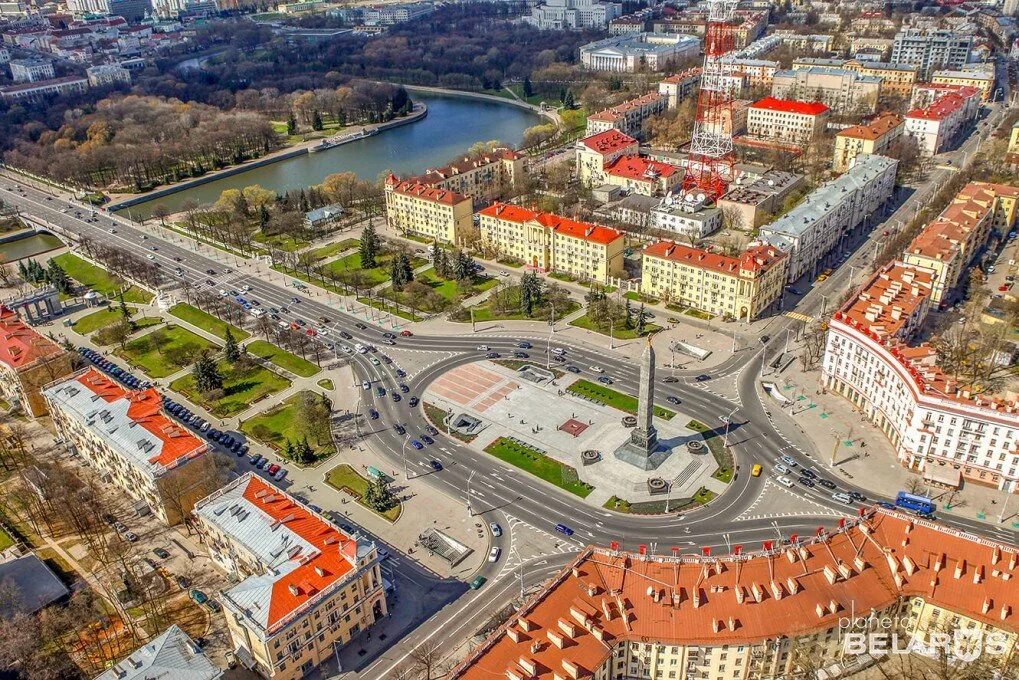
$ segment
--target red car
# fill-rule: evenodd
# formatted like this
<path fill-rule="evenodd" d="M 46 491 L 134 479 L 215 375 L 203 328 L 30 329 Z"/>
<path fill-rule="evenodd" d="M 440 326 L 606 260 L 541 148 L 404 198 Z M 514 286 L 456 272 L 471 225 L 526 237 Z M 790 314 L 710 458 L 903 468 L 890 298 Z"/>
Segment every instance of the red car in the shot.
<path fill-rule="evenodd" d="M 296 331 L 300 330 L 300 325 L 295 322 L 291 322 L 290 325 L 290 329 Z"/>
<path fill-rule="evenodd" d="M 403 337 L 410 337 L 414 334 L 410 331 L 408 330 L 404 330 L 399 334 Z"/>
<path fill-rule="evenodd" d="M 280 467 L 279 465 L 275 464 L 271 464 L 267 469 L 267 473 L 270 475 L 274 475 L 279 471 Z"/>
<path fill-rule="evenodd" d="M 309 328 L 305 331 L 307 336 L 312 337 L 318 334 L 317 333 L 314 329 Z"/>

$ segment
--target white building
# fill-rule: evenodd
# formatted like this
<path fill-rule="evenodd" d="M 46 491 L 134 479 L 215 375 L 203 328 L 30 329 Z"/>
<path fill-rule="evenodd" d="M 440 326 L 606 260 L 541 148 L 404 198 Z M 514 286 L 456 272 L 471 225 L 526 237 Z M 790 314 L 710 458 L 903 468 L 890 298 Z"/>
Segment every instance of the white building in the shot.
<path fill-rule="evenodd" d="M 665 70 L 671 64 L 698 56 L 700 52 L 700 38 L 679 34 L 636 33 L 615 36 L 581 46 L 580 53 L 582 66 L 592 70 L 615 72 L 638 72 L 646 70 L 653 71 Z"/>
<path fill-rule="evenodd" d="M 906 115 L 904 133 L 916 139 L 920 152 L 931 157 L 944 151 L 963 127 L 975 118 L 979 111 L 981 92 L 974 87 L 960 87 L 955 90 L 944 93 L 927 107 L 911 109 Z"/>
<path fill-rule="evenodd" d="M 1014 493 L 1019 489 L 1019 403 L 973 392 L 957 384 L 938 369 L 936 352 L 929 345 L 911 346 L 906 343 L 925 320 L 930 303 L 931 271 L 894 261 L 875 274 L 830 320 L 821 378 L 823 387 L 845 397 L 858 410 L 880 428 L 895 449 L 900 463 L 938 484 L 958 487 L 962 479 Z"/>
<path fill-rule="evenodd" d="M 605 28 L 609 22 L 622 15 L 622 4 L 595 0 L 547 0 L 544 4 L 533 6 L 531 15 L 523 19 L 540 29 L 547 30 L 572 30 L 590 28 Z"/>
<path fill-rule="evenodd" d="M 6 47 L 0 47 L 0 64 L 7 64 L 10 60 L 10 53 Z"/>
<path fill-rule="evenodd" d="M 101 64 L 87 68 L 86 73 L 90 87 L 99 87 L 113 85 L 119 83 L 131 83 L 131 74 L 129 70 L 119 65 L 113 64 Z"/>
<path fill-rule="evenodd" d="M 909 64 L 917 67 L 921 78 L 927 79 L 933 69 L 960 69 L 968 62 L 973 41 L 973 36 L 959 34 L 944 30 L 927 30 L 912 28 L 899 32 L 895 37 L 892 49 L 891 63 Z"/>
<path fill-rule="evenodd" d="M 747 135 L 754 138 L 796 145 L 806 144 L 818 133 L 823 130 L 828 118 L 828 107 L 820 102 L 805 102 L 781 99 L 773 97 L 766 97 L 750 105 L 747 117 Z"/>
<path fill-rule="evenodd" d="M 659 205 L 651 211 L 649 226 L 677 236 L 683 240 L 700 239 L 712 233 L 722 226 L 722 211 L 716 207 L 707 207 L 692 194 L 687 193 L 685 197 L 666 196 Z"/>
<path fill-rule="evenodd" d="M 0 88 L 0 99 L 8 103 L 19 101 L 42 101 L 55 96 L 81 94 L 88 90 L 88 80 L 82 77 L 66 76 L 60 78 L 9 86 Z"/>
<path fill-rule="evenodd" d="M 665 78 L 659 82 L 659 93 L 667 97 L 668 109 L 675 109 L 679 103 L 691 95 L 699 85 L 701 74 L 701 67 L 695 67 Z"/>
<path fill-rule="evenodd" d="M 625 156 L 637 155 L 639 151 L 639 144 L 637 140 L 617 130 L 614 129 L 578 140 L 575 147 L 576 157 L 576 173 L 579 180 L 582 184 L 593 187 L 605 183 L 606 179 L 605 169 L 618 159 Z"/>
<path fill-rule="evenodd" d="M 847 172 L 812 192 L 806 199 L 780 218 L 760 228 L 760 239 L 790 254 L 789 282 L 795 281 L 807 273 L 812 279 L 821 261 L 850 232 L 883 206 L 894 190 L 898 161 L 880 155 L 866 155 L 858 157 Z"/>
<path fill-rule="evenodd" d="M 852 70 L 826 66 L 809 66 L 779 71 L 774 74 L 771 93 L 775 98 L 814 101 L 820 101 L 837 113 L 873 113 L 876 109 L 881 90 L 881 79 L 874 76 L 862 75 Z"/>
<path fill-rule="evenodd" d="M 15 60 L 11 60 L 8 65 L 13 79 L 16 83 L 21 83 L 36 82 L 55 78 L 55 73 L 53 64 L 51 61 L 43 59 L 19 59 Z"/>

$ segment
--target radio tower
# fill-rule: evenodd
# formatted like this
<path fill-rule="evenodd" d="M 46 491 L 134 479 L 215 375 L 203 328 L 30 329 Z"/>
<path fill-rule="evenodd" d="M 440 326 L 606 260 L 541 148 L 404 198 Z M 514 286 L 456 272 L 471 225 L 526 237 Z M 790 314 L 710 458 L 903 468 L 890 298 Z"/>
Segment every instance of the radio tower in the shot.
<path fill-rule="evenodd" d="M 705 201 L 712 202 L 724 194 L 733 177 L 732 135 L 733 101 L 731 93 L 723 83 L 722 76 L 726 74 L 722 58 L 734 51 L 734 30 L 733 21 L 738 0 L 709 0 L 709 13 L 704 43 L 704 59 L 689 159 L 683 185 L 686 194 L 704 194 Z"/>

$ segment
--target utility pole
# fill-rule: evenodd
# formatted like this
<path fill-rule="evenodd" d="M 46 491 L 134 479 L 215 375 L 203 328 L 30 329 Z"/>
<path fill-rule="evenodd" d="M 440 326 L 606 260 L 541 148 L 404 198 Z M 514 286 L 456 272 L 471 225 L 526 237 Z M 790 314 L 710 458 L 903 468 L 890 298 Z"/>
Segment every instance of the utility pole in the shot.
<path fill-rule="evenodd" d="M 474 312 L 474 308 L 470 306 L 469 310 L 471 319 L 472 333 L 476 333 L 475 317 Z"/>
<path fill-rule="evenodd" d="M 834 441 L 831 462 L 831 466 L 835 466 L 837 454 L 839 447 L 840 442 L 840 438 L 837 432 L 833 431 Z"/>
<path fill-rule="evenodd" d="M 610 319 L 610 350 L 614 350 L 614 319 Z"/>

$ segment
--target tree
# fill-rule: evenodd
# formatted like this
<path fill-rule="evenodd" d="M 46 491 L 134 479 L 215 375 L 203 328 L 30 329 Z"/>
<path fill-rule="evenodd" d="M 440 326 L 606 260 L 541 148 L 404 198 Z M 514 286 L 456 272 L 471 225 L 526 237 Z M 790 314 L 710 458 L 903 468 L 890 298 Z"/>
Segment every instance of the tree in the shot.
<path fill-rule="evenodd" d="M 533 96 L 533 87 L 529 77 L 525 76 L 522 87 L 524 95 L 527 98 Z"/>
<path fill-rule="evenodd" d="M 283 457 L 288 460 L 292 460 L 292 461 L 296 459 L 296 454 L 295 447 L 293 441 L 288 438 L 285 443 L 284 449 L 282 453 Z"/>
<path fill-rule="evenodd" d="M 638 335 L 644 335 L 646 324 L 646 315 L 645 306 L 642 301 L 640 309 L 637 315 L 636 322 L 636 331 Z"/>
<path fill-rule="evenodd" d="M 385 512 L 395 505 L 396 499 L 385 477 L 380 474 L 379 476 L 374 478 L 370 481 L 365 493 L 364 500 L 365 504 L 370 508 L 380 513 Z"/>
<path fill-rule="evenodd" d="M 320 114 L 318 110 L 312 112 L 311 126 L 314 131 L 321 131 L 323 128 L 323 122 Z"/>
<path fill-rule="evenodd" d="M 229 325 L 225 328 L 224 342 L 224 346 L 223 350 L 224 356 L 229 363 L 235 363 L 241 356 L 241 350 L 232 333 Z"/>
<path fill-rule="evenodd" d="M 311 392 L 302 392 L 297 400 L 295 412 L 295 422 L 297 429 L 311 439 L 319 447 L 325 446 L 331 442 L 330 420 L 331 412 L 331 404 L 325 397 Z"/>
<path fill-rule="evenodd" d="M 361 268 L 368 269 L 376 267 L 377 263 L 376 259 L 378 255 L 380 247 L 380 241 L 373 225 L 369 222 L 362 232 L 359 251 Z"/>
<path fill-rule="evenodd" d="M 477 269 L 477 265 L 473 258 L 457 248 L 453 255 L 453 277 L 458 281 L 466 281 L 475 279 Z"/>
<path fill-rule="evenodd" d="M 576 106 L 575 99 L 572 90 L 567 89 L 563 97 L 563 107 L 568 110 L 571 110 L 577 107 Z"/>
<path fill-rule="evenodd" d="M 131 318 L 131 314 L 126 305 L 122 292 L 118 292 L 118 308 L 122 318 L 122 320 L 128 324 L 132 330 L 136 329 L 136 323 Z"/>
<path fill-rule="evenodd" d="M 287 135 L 290 136 L 296 135 L 298 130 L 297 122 L 296 118 L 292 112 L 288 114 L 287 123 Z"/>
<path fill-rule="evenodd" d="M 413 280 L 413 270 L 409 258 L 406 253 L 401 252 L 391 260 L 390 275 L 393 287 L 398 289 L 405 285 Z"/>
<path fill-rule="evenodd" d="M 223 380 L 216 363 L 211 357 L 208 352 L 203 352 L 194 363 L 192 370 L 192 375 L 197 389 L 202 393 L 213 392 L 211 391 L 222 389 L 223 384 Z"/>

